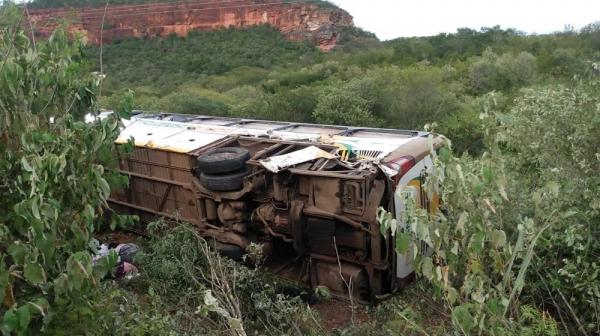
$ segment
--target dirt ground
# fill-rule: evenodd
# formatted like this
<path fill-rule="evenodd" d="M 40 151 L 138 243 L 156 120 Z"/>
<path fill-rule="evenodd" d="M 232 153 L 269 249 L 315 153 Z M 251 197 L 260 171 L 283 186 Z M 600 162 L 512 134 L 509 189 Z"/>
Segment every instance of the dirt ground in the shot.
<path fill-rule="evenodd" d="M 371 321 L 373 319 L 372 315 L 367 312 L 367 307 L 362 305 L 355 305 L 354 312 L 354 322 L 353 319 L 353 310 L 350 302 L 337 299 L 331 299 L 311 305 L 311 308 L 318 312 L 321 319 L 321 326 L 327 331 L 332 331 L 336 329 L 341 329 L 350 326 L 354 323 L 356 325 Z"/>
<path fill-rule="evenodd" d="M 101 243 L 114 243 L 118 244 L 129 243 L 134 243 L 138 240 L 140 236 L 133 233 L 120 231 L 112 231 L 114 232 L 100 233 L 95 235 L 95 238 Z"/>

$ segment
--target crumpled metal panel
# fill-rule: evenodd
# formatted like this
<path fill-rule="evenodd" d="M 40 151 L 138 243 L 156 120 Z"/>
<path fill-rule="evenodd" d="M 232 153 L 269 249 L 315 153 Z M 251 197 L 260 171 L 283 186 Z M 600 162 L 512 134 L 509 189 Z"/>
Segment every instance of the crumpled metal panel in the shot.
<path fill-rule="evenodd" d="M 289 167 L 302 163 L 322 158 L 331 159 L 335 158 L 335 155 L 327 152 L 315 146 L 310 146 L 303 149 L 282 155 L 274 156 L 259 161 L 263 167 L 274 173 L 276 173 Z"/>

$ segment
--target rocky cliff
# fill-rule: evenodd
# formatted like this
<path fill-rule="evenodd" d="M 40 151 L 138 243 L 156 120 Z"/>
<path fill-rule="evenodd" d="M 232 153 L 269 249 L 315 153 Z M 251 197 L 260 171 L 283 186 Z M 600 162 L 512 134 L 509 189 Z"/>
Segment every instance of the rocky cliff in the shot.
<path fill-rule="evenodd" d="M 286 3 L 280 0 L 196 0 L 184 2 L 174 2 L 108 6 L 105 11 L 105 7 L 58 8 L 34 10 L 28 11 L 37 36 L 48 37 L 60 22 L 66 20 L 69 24 L 69 30 L 82 32 L 89 42 L 94 44 L 109 43 L 117 39 L 135 37 L 151 37 L 166 36 L 173 33 L 182 36 L 193 30 L 211 30 L 230 27 L 242 27 L 265 24 L 278 28 L 282 33 L 292 40 L 305 40 L 315 43 L 323 50 L 331 50 L 339 40 L 342 28 L 353 26 L 353 18 L 346 12 L 341 9 L 331 6 L 324 7 L 314 3 L 290 1 Z"/>

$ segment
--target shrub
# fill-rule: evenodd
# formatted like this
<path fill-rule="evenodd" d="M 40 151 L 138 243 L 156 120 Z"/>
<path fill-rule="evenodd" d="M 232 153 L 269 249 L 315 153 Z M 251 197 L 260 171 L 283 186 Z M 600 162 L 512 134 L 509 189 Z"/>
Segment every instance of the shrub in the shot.
<path fill-rule="evenodd" d="M 600 292 L 597 257 L 600 253 L 600 244 L 595 237 L 599 235 L 600 205 L 597 196 L 600 192 L 600 156 L 597 144 L 600 132 L 600 101 L 598 81 L 575 83 L 572 87 L 562 86 L 552 86 L 529 90 L 515 104 L 510 115 L 503 119 L 504 140 L 514 155 L 509 162 L 509 168 L 523 177 L 517 180 L 522 183 L 521 188 L 534 190 L 538 185 L 549 184 L 556 196 L 551 202 L 543 203 L 538 193 L 532 193 L 530 200 L 518 198 L 521 211 L 526 212 L 528 207 L 543 204 L 543 212 L 554 213 L 557 218 L 544 236 L 538 248 L 529 279 L 532 285 L 527 292 L 537 302 L 544 302 L 548 297 L 552 298 L 555 312 L 573 323 L 578 319 L 582 324 L 572 328 L 580 332 L 582 328 L 593 334 L 600 332 Z"/>
<path fill-rule="evenodd" d="M 419 274 L 430 281 L 451 306 L 454 325 L 464 333 L 476 332 L 489 334 L 524 333 L 543 328 L 543 333 L 556 334 L 556 323 L 531 325 L 531 308 L 536 316 L 547 316 L 540 307 L 547 307 L 564 328 L 577 333 L 598 333 L 599 294 L 596 257 L 600 252 L 600 246 L 593 237 L 597 236 L 600 204 L 595 196 L 600 192 L 600 155 L 597 149 L 597 142 L 600 131 L 598 80 L 573 83 L 574 88 L 551 86 L 524 91 L 507 114 L 496 113 L 493 98 L 482 115 L 486 151 L 480 158 L 454 157 L 447 145 L 432 153 L 436 165 L 426 173 L 427 194 L 438 192 L 442 200 L 441 211 L 432 216 L 424 210 L 415 208 L 414 203 L 407 197 L 408 209 L 401 218 L 409 228 L 395 233 L 398 253 L 410 253 Z M 428 257 L 410 251 L 420 251 L 422 240 L 433 246 L 434 256 Z M 383 228 L 398 227 L 383 211 L 380 218 Z"/>
<path fill-rule="evenodd" d="M 226 96 L 214 91 L 189 85 L 183 85 L 173 92 L 161 98 L 156 104 L 157 108 L 162 111 L 167 111 L 173 113 L 208 115 L 225 116 L 229 114 L 231 100 Z"/>
<path fill-rule="evenodd" d="M 374 124 L 375 120 L 370 110 L 371 106 L 371 102 L 366 98 L 361 96 L 356 92 L 343 87 L 332 86 L 319 96 L 316 107 L 313 113 L 313 118 L 319 123 L 337 125 L 362 126 L 370 126 Z"/>
<path fill-rule="evenodd" d="M 199 236 L 196 228 L 184 224 L 180 224 L 159 234 L 149 243 L 145 253 L 137 260 L 149 291 L 155 295 L 169 311 L 179 328 L 180 333 L 208 334 L 221 330 L 227 330 L 237 335 L 254 332 L 258 334 L 277 335 L 296 333 L 311 333 L 316 326 L 311 312 L 301 301 L 299 297 L 290 297 L 282 293 L 278 284 L 256 269 L 251 269 L 218 255 L 207 241 Z M 156 228 L 161 228 L 162 221 L 151 225 Z"/>
<path fill-rule="evenodd" d="M 517 54 L 510 53 L 506 53 L 500 56 L 497 55 L 489 49 L 471 65 L 470 72 L 471 85 L 475 92 L 480 93 L 484 93 L 495 90 L 506 90 L 519 88 L 529 84 L 533 83 L 537 75 L 536 62 L 536 58 L 528 52 L 521 52 Z"/>
<path fill-rule="evenodd" d="M 118 115 L 93 123 L 83 123 L 83 116 L 96 108 L 96 90 L 99 78 L 83 72 L 77 60 L 81 46 L 78 41 L 71 42 L 63 29 L 56 30 L 48 41 L 32 45 L 18 23 L 22 12 L 8 3 L 0 8 L 0 52 L 3 56 L 0 67 L 0 197 L 0 296 L 2 320 L 0 330 L 5 334 L 36 334 L 58 323 L 68 314 L 72 316 L 86 316 L 93 320 L 94 312 L 89 308 L 97 282 L 112 268 L 117 255 L 111 254 L 93 265 L 90 245 L 93 233 L 106 209 L 111 186 L 123 186 L 127 180 L 106 168 L 117 166 L 112 144 L 119 131 Z M 113 225 L 125 219 L 115 215 Z"/>

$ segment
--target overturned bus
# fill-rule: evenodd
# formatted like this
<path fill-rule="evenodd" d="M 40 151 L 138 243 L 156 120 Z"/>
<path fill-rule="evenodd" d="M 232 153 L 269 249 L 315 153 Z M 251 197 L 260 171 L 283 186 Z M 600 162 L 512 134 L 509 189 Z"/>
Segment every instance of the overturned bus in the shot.
<path fill-rule="evenodd" d="M 355 299 L 364 302 L 373 302 L 395 291 L 413 271 L 406 257 L 395 252 L 393 237 L 382 235 L 377 219 L 378 208 L 382 207 L 399 219 L 404 200 L 396 192 L 400 188 L 410 188 L 419 206 L 435 209 L 438 200 L 426 198 L 421 187 L 423 171 L 431 164 L 428 132 L 319 125 L 172 114 L 139 115 L 128 121 L 117 140 L 118 145 L 134 138 L 134 152 L 120 160 L 120 171 L 130 177 L 129 188 L 111 195 L 110 204 L 118 211 L 136 214 L 146 219 L 159 216 L 183 220 L 195 225 L 203 236 L 213 241 L 221 252 L 234 257 L 241 255 L 251 246 L 259 246 L 266 258 L 263 265 L 273 273 L 307 287 L 326 286 L 335 294 L 346 297 L 350 290 Z"/>

